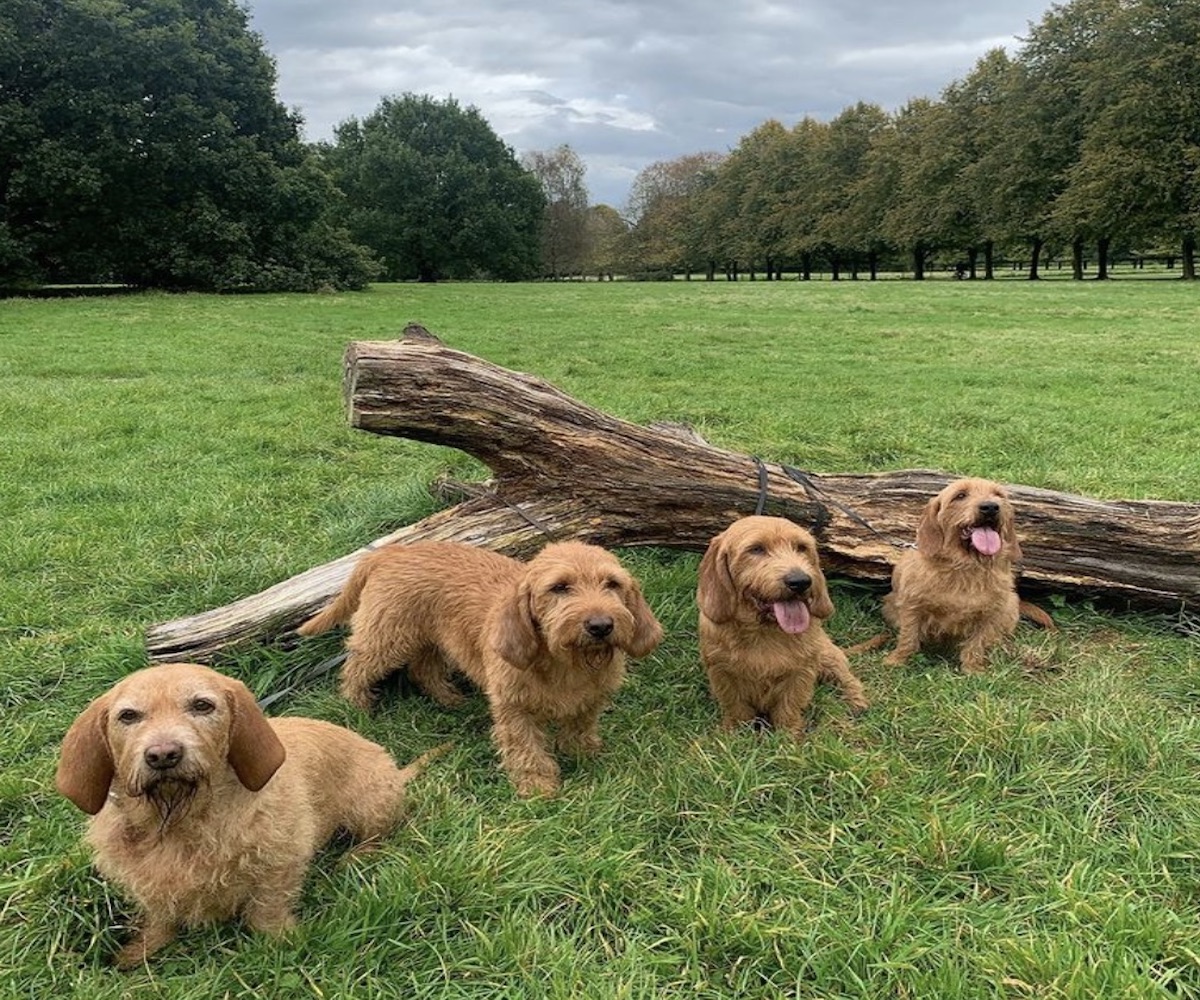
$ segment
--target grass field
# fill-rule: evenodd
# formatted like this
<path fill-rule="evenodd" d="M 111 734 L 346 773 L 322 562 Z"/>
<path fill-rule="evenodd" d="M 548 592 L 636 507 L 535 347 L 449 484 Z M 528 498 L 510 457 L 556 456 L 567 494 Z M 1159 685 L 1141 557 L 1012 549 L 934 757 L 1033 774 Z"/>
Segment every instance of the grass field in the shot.
<path fill-rule="evenodd" d="M 596 761 L 569 767 L 560 799 L 518 802 L 494 765 L 482 700 L 452 714 L 419 699 L 392 700 L 373 718 L 349 709 L 326 682 L 292 697 L 281 710 L 344 723 L 387 745 L 401 761 L 448 739 L 455 745 L 412 790 L 410 821 L 371 857 L 320 856 L 305 887 L 301 929 L 284 942 L 254 937 L 234 925 L 188 932 L 144 970 L 120 975 L 105 964 L 133 913 L 92 871 L 79 839 L 84 817 L 52 790 L 58 742 L 76 712 L 119 677 L 142 664 L 145 626 L 222 604 L 349 550 L 435 508 L 425 486 L 440 472 L 480 476 L 484 470 L 457 452 L 349 431 L 341 409 L 341 352 L 349 339 L 391 339 L 410 320 L 493 362 L 536 373 L 589 403 L 631 420 L 688 420 L 715 443 L 824 472 L 928 467 L 1109 497 L 1200 500 L 1200 298 L 1184 283 L 851 282 L 382 286 L 357 296 L 140 297 L 0 303 L 0 997 L 1089 997 L 1200 996 L 1200 655 L 1166 620 L 1058 603 L 1059 637 L 1026 630 L 985 676 L 965 677 L 936 656 L 890 671 L 876 653 L 856 661 L 875 707 L 853 722 L 830 690 L 818 694 L 813 733 L 802 747 L 776 735 L 720 735 L 696 652 L 694 591 L 697 556 L 625 551 L 669 637 L 636 668 L 602 724 L 608 747 Z M 262 693 L 290 666 L 336 650 L 336 638 L 288 652 L 251 647 L 222 664 Z M 846 645 L 879 630 L 878 595 L 841 583 L 831 633 Z"/>

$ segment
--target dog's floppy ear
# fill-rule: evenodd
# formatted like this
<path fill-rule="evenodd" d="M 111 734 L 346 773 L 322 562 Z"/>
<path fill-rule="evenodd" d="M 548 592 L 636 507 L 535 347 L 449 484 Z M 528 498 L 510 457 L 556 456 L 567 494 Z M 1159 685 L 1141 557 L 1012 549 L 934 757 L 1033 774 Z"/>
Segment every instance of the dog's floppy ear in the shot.
<path fill-rule="evenodd" d="M 823 573 L 818 565 L 814 564 L 812 568 L 812 581 L 810 591 L 809 609 L 812 615 L 819 619 L 824 620 L 832 617 L 835 609 L 829 594 L 825 578 Z"/>
<path fill-rule="evenodd" d="M 724 623 L 735 617 L 738 598 L 724 547 L 724 532 L 711 540 L 699 567 L 698 575 L 697 602 L 702 613 L 714 623 Z"/>
<path fill-rule="evenodd" d="M 508 663 L 517 668 L 525 669 L 532 665 L 543 642 L 532 609 L 532 599 L 528 581 L 523 580 L 500 602 L 495 631 L 491 640 L 493 650 Z"/>
<path fill-rule="evenodd" d="M 1011 560 L 1016 563 L 1022 562 L 1023 555 L 1015 529 L 1015 519 L 1010 513 L 1002 518 L 1001 531 L 1002 539 Z"/>
<path fill-rule="evenodd" d="M 1001 503 L 1000 533 L 1007 555 L 1013 562 L 1020 563 L 1023 559 L 1023 555 L 1016 532 L 1015 518 L 1008 491 L 1002 487 L 998 487 L 996 491 Z"/>
<path fill-rule="evenodd" d="M 916 538 L 918 551 L 925 555 L 930 556 L 939 554 L 944 544 L 945 534 L 939 519 L 941 512 L 941 503 L 940 496 L 934 496 L 926 504 L 918 525 Z"/>
<path fill-rule="evenodd" d="M 263 788 L 287 758 L 285 748 L 257 704 L 251 692 L 242 682 L 227 677 L 226 695 L 231 713 L 231 720 L 227 758 L 241 784 L 250 791 L 258 791 Z"/>
<path fill-rule="evenodd" d="M 626 591 L 624 603 L 633 616 L 634 630 L 626 652 L 630 656 L 637 659 L 648 655 L 656 649 L 663 637 L 663 630 L 645 599 L 637 580 L 632 580 L 631 585 Z"/>
<path fill-rule="evenodd" d="M 105 731 L 108 712 L 108 693 L 91 702 L 75 720 L 65 735 L 55 779 L 57 790 L 87 814 L 94 815 L 100 811 L 106 800 L 114 774 L 115 768 Z"/>

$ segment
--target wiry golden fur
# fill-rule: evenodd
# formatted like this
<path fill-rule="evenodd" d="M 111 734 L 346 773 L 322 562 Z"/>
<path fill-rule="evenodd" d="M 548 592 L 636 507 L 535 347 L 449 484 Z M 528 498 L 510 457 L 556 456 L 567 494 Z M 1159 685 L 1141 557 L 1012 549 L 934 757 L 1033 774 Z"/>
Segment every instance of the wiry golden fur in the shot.
<path fill-rule="evenodd" d="M 389 673 L 406 666 L 411 679 L 437 701 L 451 708 L 462 699 L 448 677 L 452 669 L 460 670 L 483 691 L 488 700 L 500 762 L 519 795 L 554 794 L 560 786 L 560 770 L 550 751 L 547 727 L 556 723 L 558 749 L 591 756 L 601 748 L 598 716 L 625 677 L 625 656 L 644 657 L 656 648 L 663 634 L 635 579 L 606 550 L 577 542 L 552 543 L 527 563 L 461 543 L 423 542 L 382 548 L 360 559 L 344 589 L 331 605 L 299 628 L 303 635 L 313 635 L 349 619 L 348 657 L 341 674 L 341 692 L 353 703 L 367 710 L 375 699 L 374 687 Z"/>
<path fill-rule="evenodd" d="M 820 567 L 816 543 L 808 532 L 784 518 L 752 516 L 740 519 L 711 541 L 700 565 L 697 595 L 700 612 L 699 630 L 701 654 L 726 730 L 760 718 L 800 739 L 805 733 L 807 712 L 818 680 L 823 677 L 837 682 L 846 701 L 856 713 L 869 707 L 861 682 L 851 671 L 846 656 L 825 633 L 821 623 L 835 612 Z"/>
<path fill-rule="evenodd" d="M 951 483 L 927 503 L 917 529 L 917 549 L 905 553 L 894 567 L 891 593 L 884 599 L 884 616 L 899 632 L 896 648 L 883 662 L 897 666 L 925 645 L 958 647 L 961 670 L 970 673 L 984 669 L 989 651 L 1015 630 L 1020 613 L 1015 584 L 1016 565 L 1021 558 L 1012 505 L 1003 487 L 988 480 L 968 477 Z M 975 538 L 988 538 L 981 549 Z"/>
<path fill-rule="evenodd" d="M 137 964 L 172 940 L 180 927 L 242 916 L 253 929 L 276 934 L 294 926 L 293 908 L 311 857 L 341 827 L 360 840 L 381 837 L 400 819 L 404 786 L 420 768 L 421 760 L 401 771 L 382 748 L 339 726 L 303 718 L 266 719 L 243 683 L 196 664 L 166 664 L 134 672 L 90 704 L 73 723 L 64 740 L 57 775 L 57 789 L 92 816 L 87 834 L 98 870 L 132 897 L 143 913 L 138 933 L 115 957 L 123 969 Z"/>

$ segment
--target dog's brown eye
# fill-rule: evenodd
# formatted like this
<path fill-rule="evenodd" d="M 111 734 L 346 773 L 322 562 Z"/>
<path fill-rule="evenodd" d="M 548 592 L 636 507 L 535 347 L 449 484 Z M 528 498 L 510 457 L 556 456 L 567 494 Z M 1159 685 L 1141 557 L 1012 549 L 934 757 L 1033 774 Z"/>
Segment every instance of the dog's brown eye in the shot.
<path fill-rule="evenodd" d="M 116 718 L 118 722 L 124 725 L 130 725 L 139 721 L 142 717 L 142 713 L 129 707 L 118 712 Z"/>
<path fill-rule="evenodd" d="M 215 710 L 216 706 L 214 702 L 207 698 L 196 698 L 189 704 L 189 709 L 193 714 L 204 715 L 210 714 Z"/>
<path fill-rule="evenodd" d="M 750 546 L 747 550 L 748 553 L 754 555 L 763 555 L 767 552 L 765 546 L 761 544 L 757 544 Z"/>
<path fill-rule="evenodd" d="M 968 495 L 966 491 L 960 491 L 952 498 L 955 500 L 961 500 L 965 499 Z"/>
<path fill-rule="evenodd" d="M 604 588 L 610 590 L 616 590 L 621 588 L 621 582 L 613 578 L 611 578 L 604 581 Z"/>
<path fill-rule="evenodd" d="M 560 582 L 552 585 L 549 589 L 550 593 L 560 594 L 564 594 L 570 591 L 570 585 L 565 582 Z"/>

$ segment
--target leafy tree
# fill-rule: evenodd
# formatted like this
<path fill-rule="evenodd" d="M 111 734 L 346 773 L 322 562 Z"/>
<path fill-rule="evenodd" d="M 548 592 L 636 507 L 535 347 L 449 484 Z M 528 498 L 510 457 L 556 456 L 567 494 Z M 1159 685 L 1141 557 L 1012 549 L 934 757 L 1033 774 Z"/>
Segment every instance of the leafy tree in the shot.
<path fill-rule="evenodd" d="M 1033 29 L 1020 54 L 1022 86 L 1013 106 L 1015 141 L 1023 147 L 1025 161 L 1032 167 L 1037 193 L 1040 241 L 1055 239 L 1069 242 L 1074 246 L 1075 277 L 1082 277 L 1082 248 L 1085 238 L 1108 237 L 1101 230 L 1107 225 L 1076 197 L 1063 199 L 1073 166 L 1078 162 L 1089 111 L 1083 97 L 1083 86 L 1097 73 L 1097 43 L 1122 0 L 1074 0 L 1070 4 L 1054 6 Z M 1034 242 L 1030 278 L 1036 278 L 1040 242 Z M 1031 181 L 1016 179 L 1017 184 L 1029 187 Z"/>
<path fill-rule="evenodd" d="M 588 193 L 584 180 L 587 168 L 571 146 L 563 144 L 551 151 L 531 151 L 522 157 L 522 165 L 538 179 L 546 201 L 542 227 L 541 250 L 541 265 L 544 274 L 556 280 L 563 275 L 579 273 L 582 269 L 589 233 Z"/>
<path fill-rule="evenodd" d="M 1008 131 L 1013 123 L 1010 114 L 1018 68 L 1003 49 L 998 48 L 990 51 L 978 61 L 966 80 L 947 89 L 948 100 L 955 105 L 955 114 L 970 131 L 970 153 L 958 177 L 960 196 L 970 204 L 978 243 L 984 255 L 984 278 L 994 278 L 995 247 L 1008 241 L 1012 227 L 1012 212 L 1016 191 L 1002 189 L 998 183 L 998 177 L 1012 177 L 1005 169 L 1010 158 L 1019 154 L 1013 147 L 1017 139 Z M 973 246 L 968 251 L 973 276 L 976 264 Z"/>
<path fill-rule="evenodd" d="M 0 13 L 0 198 L 0 279 L 115 280 L 148 286 L 207 289 L 307 289 L 323 286 L 362 287 L 374 273 L 371 259 L 332 220 L 337 195 L 300 139 L 298 121 L 274 97 L 275 70 L 258 37 L 247 28 L 247 13 L 231 0 L 8 0 Z"/>
<path fill-rule="evenodd" d="M 632 222 L 629 240 L 631 269 L 646 274 L 673 275 L 678 268 L 690 273 L 703 265 L 703 217 L 698 211 L 698 199 L 713 182 L 715 169 L 721 163 L 722 155 L 714 153 L 699 153 L 651 164 L 640 172 L 632 185 L 627 212 Z"/>
<path fill-rule="evenodd" d="M 871 149 L 878 139 L 890 126 L 890 119 L 879 106 L 860 102 L 837 115 L 826 129 L 817 168 L 817 210 L 816 235 L 832 260 L 848 257 L 855 277 L 860 260 L 866 260 L 873 279 L 876 273 L 878 258 L 883 249 L 882 218 L 878 201 L 869 195 L 884 190 L 878 187 L 869 192 L 864 181 Z"/>
<path fill-rule="evenodd" d="M 769 120 L 748 134 L 723 162 L 716 182 L 731 205 L 732 213 L 725 235 L 727 246 L 735 258 L 747 265 L 753 278 L 758 264 L 765 264 L 768 281 L 775 276 L 785 249 L 783 195 L 796 180 L 788 169 L 788 130 L 776 120 Z"/>
<path fill-rule="evenodd" d="M 1092 43 L 1093 54 L 1080 93 L 1086 119 L 1078 159 L 1068 171 L 1068 184 L 1056 207 L 1057 213 L 1098 234 L 1101 241 L 1100 276 L 1105 273 L 1104 241 L 1114 237 L 1128 243 L 1151 242 L 1161 234 L 1167 234 L 1181 245 L 1184 277 L 1195 278 L 1195 237 L 1200 223 L 1200 187 L 1196 184 L 1200 163 L 1200 64 L 1195 55 L 1200 36 L 1200 6 L 1175 0 L 1140 0 L 1115 6 Z"/>
<path fill-rule="evenodd" d="M 883 225 L 891 243 L 910 252 L 914 279 L 923 280 L 929 255 L 946 237 L 947 223 L 945 204 L 935 188 L 947 178 L 947 166 L 933 155 L 934 144 L 945 135 L 944 113 L 939 105 L 926 99 L 916 99 L 905 105 L 895 117 L 889 141 L 897 170 L 894 196 L 884 216 Z"/>
<path fill-rule="evenodd" d="M 583 269 L 601 279 L 605 277 L 612 281 L 614 273 L 624 269 L 622 256 L 625 251 L 628 234 L 628 225 L 617 210 L 608 205 L 598 204 L 588 209 L 586 220 L 587 231 Z"/>
<path fill-rule="evenodd" d="M 980 123 L 975 161 L 965 169 L 981 228 L 996 242 L 1011 248 L 1028 247 L 1030 254 L 1029 278 L 1037 279 L 1042 250 L 1051 234 L 1051 212 L 1056 193 L 1061 189 L 1062 151 L 1056 139 L 1056 116 L 1053 106 L 1039 99 L 1044 85 L 1024 62 L 987 58 L 977 66 L 976 73 L 987 74 L 988 101 L 986 118 Z M 982 90 L 985 82 L 977 80 L 975 85 Z"/>
<path fill-rule="evenodd" d="M 794 126 L 789 135 L 784 152 L 785 170 L 789 182 L 780 195 L 779 208 L 784 254 L 799 261 L 802 280 L 810 280 L 815 257 L 822 250 L 828 255 L 829 248 L 823 243 L 824 237 L 819 225 L 824 197 L 822 175 L 827 163 L 826 147 L 828 143 L 829 126 L 807 117 Z"/>
<path fill-rule="evenodd" d="M 545 201 L 538 179 L 520 166 L 511 148 L 501 141 L 475 107 L 460 108 L 456 100 L 406 94 L 387 98 L 365 120 L 349 119 L 336 128 L 336 142 L 322 145 L 322 155 L 346 199 L 348 225 L 352 234 L 383 259 L 387 277 L 393 280 L 489 277 L 512 281 L 536 275 L 540 256 L 540 233 Z"/>

